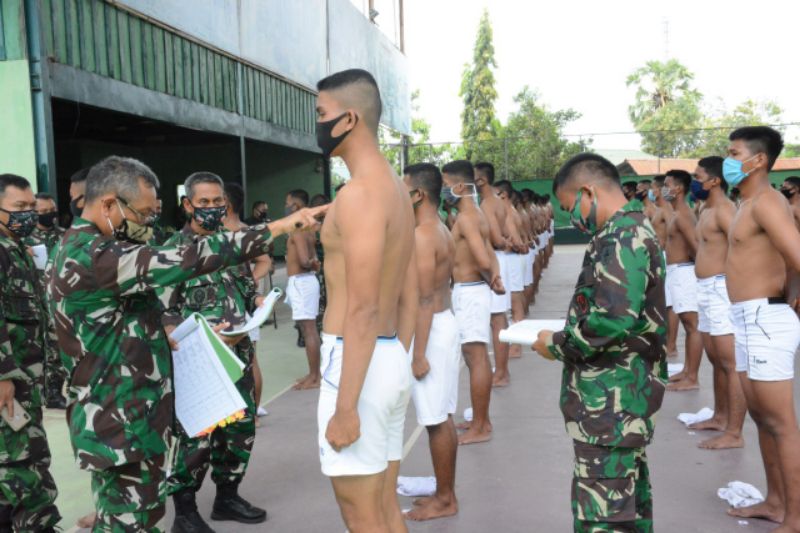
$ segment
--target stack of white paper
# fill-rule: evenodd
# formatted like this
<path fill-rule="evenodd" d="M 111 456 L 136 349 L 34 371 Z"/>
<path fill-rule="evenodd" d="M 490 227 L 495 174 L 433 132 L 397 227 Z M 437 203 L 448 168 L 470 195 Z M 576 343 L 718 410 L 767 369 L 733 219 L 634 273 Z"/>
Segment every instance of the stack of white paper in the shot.
<path fill-rule="evenodd" d="M 284 293 L 280 288 L 276 287 L 269 292 L 261 306 L 257 308 L 252 317 L 250 317 L 245 325 L 235 330 L 226 330 L 221 332 L 222 335 L 229 336 L 235 336 L 247 333 L 260 327 L 269 317 L 275 304 Z"/>
<path fill-rule="evenodd" d="M 209 336 L 214 334 L 201 315 L 194 314 L 174 330 L 171 336 L 178 344 L 178 350 L 173 352 L 173 368 L 175 391 L 175 404 L 176 416 L 187 434 L 191 436 L 196 436 L 208 428 L 247 407 L 220 358 L 230 358 L 233 354 L 219 352 L 228 349 L 220 342 L 212 342 Z"/>
<path fill-rule="evenodd" d="M 550 320 L 525 320 L 518 322 L 499 332 L 499 338 L 501 342 L 531 346 L 537 341 L 539 332 L 543 330 L 559 331 L 563 329 L 565 325 L 565 319 L 554 319 Z"/>

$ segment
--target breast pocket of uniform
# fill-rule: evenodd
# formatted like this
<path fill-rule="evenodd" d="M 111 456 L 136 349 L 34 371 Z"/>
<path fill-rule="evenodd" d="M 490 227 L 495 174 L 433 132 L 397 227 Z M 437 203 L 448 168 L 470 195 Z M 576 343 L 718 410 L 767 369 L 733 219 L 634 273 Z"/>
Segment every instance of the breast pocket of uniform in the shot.
<path fill-rule="evenodd" d="M 216 289 L 215 285 L 209 283 L 190 286 L 185 289 L 185 304 L 188 309 L 195 311 L 200 311 L 204 309 L 215 307 L 217 303 L 216 294 Z"/>
<path fill-rule="evenodd" d="M 0 300 L 4 317 L 10 322 L 28 323 L 33 322 L 38 322 L 40 319 L 40 313 L 38 307 L 38 302 L 36 298 L 32 296 L 24 294 L 4 294 Z"/>

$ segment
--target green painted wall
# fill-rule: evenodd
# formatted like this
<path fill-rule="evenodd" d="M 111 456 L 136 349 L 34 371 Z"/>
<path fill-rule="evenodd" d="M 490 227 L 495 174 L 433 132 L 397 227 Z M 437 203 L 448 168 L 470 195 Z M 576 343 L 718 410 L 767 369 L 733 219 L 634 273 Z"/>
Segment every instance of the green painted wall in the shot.
<path fill-rule="evenodd" d="M 270 144 L 252 141 L 246 143 L 246 167 L 248 176 L 245 215 L 250 216 L 252 203 L 258 200 L 265 200 L 269 206 L 270 218 L 282 218 L 286 194 L 292 189 L 305 189 L 311 196 L 323 192 L 323 181 L 322 169 L 317 169 L 320 155 Z M 285 238 L 281 238 L 275 244 L 275 255 L 281 256 L 285 254 Z"/>
<path fill-rule="evenodd" d="M 27 49 L 25 33 L 24 12 L 23 0 L 0 0 L 0 61 L 24 59 L 27 57 Z"/>
<path fill-rule="evenodd" d="M 23 60 L 0 61 L 0 126 L 0 173 L 13 173 L 24 177 L 30 181 L 36 191 L 36 163 L 34 139 L 34 131 L 28 61 Z"/>

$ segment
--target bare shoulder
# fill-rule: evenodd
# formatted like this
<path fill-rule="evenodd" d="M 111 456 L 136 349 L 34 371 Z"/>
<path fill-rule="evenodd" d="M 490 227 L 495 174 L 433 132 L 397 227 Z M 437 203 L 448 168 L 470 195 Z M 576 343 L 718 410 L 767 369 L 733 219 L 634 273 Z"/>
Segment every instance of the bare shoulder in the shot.
<path fill-rule="evenodd" d="M 770 187 L 754 197 L 751 201 L 751 207 L 754 217 L 770 217 L 782 212 L 786 214 L 790 212 L 790 207 L 784 196 Z"/>

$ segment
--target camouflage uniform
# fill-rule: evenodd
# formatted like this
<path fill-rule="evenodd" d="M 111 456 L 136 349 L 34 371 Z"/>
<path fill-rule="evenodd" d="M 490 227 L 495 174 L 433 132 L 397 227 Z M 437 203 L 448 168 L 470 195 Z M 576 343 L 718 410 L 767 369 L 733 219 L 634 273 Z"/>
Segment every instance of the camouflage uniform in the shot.
<path fill-rule="evenodd" d="M 212 469 L 212 481 L 216 484 L 240 483 L 248 465 L 255 436 L 255 396 L 252 364 L 255 353 L 253 342 L 246 336 L 232 349 L 245 365 L 243 377 L 235 383 L 247 406 L 245 416 L 242 420 L 217 429 L 208 436 L 192 438 L 178 425 L 177 444 L 168 479 L 168 495 L 187 489 L 198 491 L 210 465 Z M 165 327 L 178 325 L 195 312 L 203 315 L 212 326 L 224 322 L 230 323 L 232 328 L 241 327 L 246 321 L 245 312 L 255 310 L 255 285 L 249 265 L 245 263 L 198 277 L 158 292 L 165 310 L 162 320 Z M 175 234 L 167 241 L 167 245 L 176 246 L 187 245 L 204 238 L 193 231 L 188 223 L 182 231 Z"/>
<path fill-rule="evenodd" d="M 165 226 L 160 220 L 153 225 L 153 235 L 147 244 L 151 246 L 159 246 L 164 245 L 169 238 L 175 233 L 175 229 L 170 226 Z"/>
<path fill-rule="evenodd" d="M 45 336 L 45 348 L 46 360 L 44 373 L 45 377 L 45 397 L 48 403 L 56 401 L 61 398 L 63 385 L 66 378 L 66 371 L 61 363 L 56 339 L 54 323 L 48 313 L 46 321 Z M 42 285 L 45 302 L 47 308 L 46 293 L 46 285 L 52 265 L 50 258 L 65 232 L 63 228 L 56 226 L 47 230 L 42 230 L 37 225 L 29 236 L 25 239 L 25 244 L 30 247 L 42 244 L 46 246 L 48 257 L 48 262 L 45 270 L 42 274 Z"/>
<path fill-rule="evenodd" d="M 42 389 L 44 358 L 44 335 L 45 311 L 42 295 L 41 279 L 24 245 L 0 233 L 0 380 L 12 380 L 15 388 L 15 397 L 32 418 L 20 431 L 14 431 L 0 418 L 0 530 L 40 531 L 54 527 L 61 518 L 54 503 L 57 495 L 55 483 L 49 471 L 50 453 L 42 422 Z"/>
<path fill-rule="evenodd" d="M 652 505 L 645 447 L 652 439 L 656 414 L 661 405 L 667 380 L 665 342 L 664 260 L 654 230 L 642 212 L 640 202 L 631 202 L 617 213 L 599 230 L 589 243 L 564 330 L 554 333 L 547 345 L 551 353 L 564 363 L 560 403 L 568 434 L 575 440 L 575 463 L 572 496 L 575 532 L 643 532 L 652 530 Z"/>
<path fill-rule="evenodd" d="M 170 351 L 161 322 L 160 304 L 154 290 L 188 280 L 263 254 L 272 238 L 267 230 L 216 235 L 182 247 L 153 248 L 125 243 L 104 235 L 92 224 L 78 218 L 65 235 L 54 259 L 55 267 L 49 290 L 62 360 L 69 373 L 67 420 L 78 467 L 91 471 L 95 505 L 98 512 L 97 531 L 162 531 L 157 525 L 165 513 L 166 487 L 164 456 L 167 451 L 174 417 Z"/>

